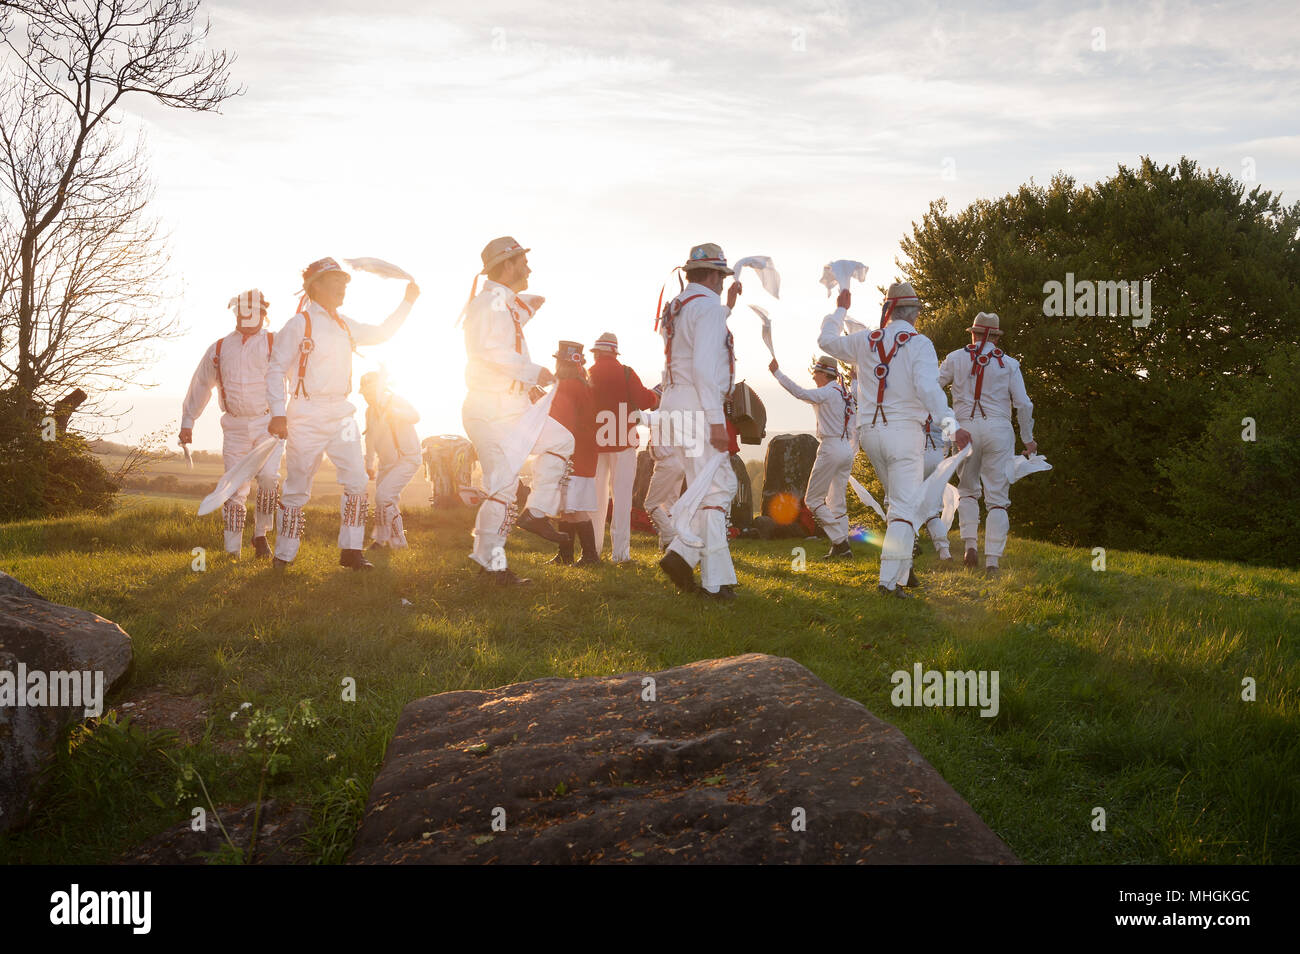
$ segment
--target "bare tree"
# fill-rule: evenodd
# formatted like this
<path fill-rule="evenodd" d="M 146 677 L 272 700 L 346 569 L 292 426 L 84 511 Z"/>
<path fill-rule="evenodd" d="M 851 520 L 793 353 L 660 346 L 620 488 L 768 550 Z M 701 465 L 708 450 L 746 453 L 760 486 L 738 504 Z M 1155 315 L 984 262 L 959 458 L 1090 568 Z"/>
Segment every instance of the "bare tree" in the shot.
<path fill-rule="evenodd" d="M 209 25 L 197 22 L 198 0 L 49 0 L 0 2 L 0 35 L 11 83 L 0 99 L 0 207 L 0 382 L 30 404 L 43 403 L 66 386 L 96 384 L 101 391 L 114 389 L 147 355 L 147 345 L 171 333 L 175 324 L 162 313 L 159 282 L 168 266 L 156 223 L 144 214 L 152 192 L 139 143 L 128 149 L 114 130 L 120 105 L 128 97 L 147 98 L 173 108 L 211 112 L 240 90 L 229 87 L 230 54 L 203 49 Z"/>

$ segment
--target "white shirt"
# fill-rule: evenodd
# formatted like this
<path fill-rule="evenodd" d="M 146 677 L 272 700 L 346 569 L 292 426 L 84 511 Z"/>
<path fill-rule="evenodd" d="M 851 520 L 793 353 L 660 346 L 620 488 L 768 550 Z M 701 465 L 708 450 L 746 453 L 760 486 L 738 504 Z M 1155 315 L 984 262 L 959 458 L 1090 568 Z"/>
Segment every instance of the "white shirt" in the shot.
<path fill-rule="evenodd" d="M 707 424 L 725 424 L 724 402 L 733 384 L 734 369 L 727 325 L 730 309 L 722 304 L 719 294 L 704 286 L 692 282 L 687 284 L 674 301 L 686 302 L 672 321 L 673 335 L 669 345 L 667 324 L 662 322 L 659 329 L 669 356 L 664 372 L 665 398 L 669 387 L 676 391 L 669 404 L 679 406 L 680 394 L 694 392 L 695 399 L 690 404 L 704 412 Z"/>
<path fill-rule="evenodd" d="M 531 362 L 528 348 L 521 329 L 533 317 L 540 302 L 538 296 L 521 296 L 506 286 L 489 279 L 466 309 L 464 335 L 467 358 L 465 379 L 468 389 L 500 393 L 512 390 L 523 392 L 536 383 L 543 366 Z"/>
<path fill-rule="evenodd" d="M 352 347 L 379 344 L 389 340 L 401 326 L 411 309 L 411 302 L 404 300 L 381 325 L 362 324 L 340 313 L 339 317 L 351 333 L 351 337 L 320 304 L 310 300 L 304 309 L 311 319 L 312 348 L 307 357 L 306 379 L 302 389 L 309 400 L 347 399 L 352 389 Z M 286 378 L 290 394 L 301 397 L 299 386 L 300 349 L 305 335 L 306 324 L 302 312 L 293 316 L 276 335 L 264 386 L 272 416 L 284 416 L 286 412 Z"/>
<path fill-rule="evenodd" d="M 868 340 L 872 330 L 862 330 L 849 335 L 840 334 L 847 311 L 838 308 L 823 320 L 818 345 L 822 352 L 856 365 L 856 394 L 859 424 L 865 427 L 882 418 L 890 424 L 908 422 L 923 426 L 928 416 L 941 424 L 953 417 L 945 395 L 938 382 L 938 360 L 933 344 L 907 321 L 892 319 L 883 330 L 881 344 L 886 355 L 894 353 L 889 362 L 884 393 L 877 412 L 878 381 L 874 369 L 882 364 L 877 347 Z M 912 336 L 895 348 L 898 335 L 903 333 Z"/>
<path fill-rule="evenodd" d="M 833 381 L 824 386 L 812 389 L 803 389 L 778 369 L 774 374 L 779 383 L 792 395 L 815 406 L 817 415 L 817 436 L 819 440 L 848 438 L 855 426 L 853 400 L 839 381 Z"/>
<path fill-rule="evenodd" d="M 974 403 L 977 375 L 972 373 L 972 353 L 964 348 L 956 350 L 947 355 L 939 371 L 939 384 L 951 388 L 954 408 L 959 424 L 977 418 L 999 421 L 1012 422 L 1012 406 L 1016 409 L 1022 441 L 1027 443 L 1033 440 L 1033 406 L 1026 391 L 1019 363 L 1015 358 L 1002 353 L 1000 362 L 992 353 L 997 349 L 992 341 L 977 344 L 979 356 L 986 354 L 990 357 L 984 367 L 980 398 L 980 409 L 975 408 Z"/>
<path fill-rule="evenodd" d="M 246 337 L 237 330 L 221 339 L 220 378 L 225 397 L 225 404 L 220 410 L 237 417 L 254 417 L 267 415 L 266 377 L 269 361 L 268 335 L 265 329 Z M 191 429 L 204 410 L 218 381 L 217 345 L 214 341 L 205 352 L 194 374 L 183 405 L 181 428 Z"/>
<path fill-rule="evenodd" d="M 393 463 L 402 456 L 420 453 L 420 444 L 415 425 L 419 419 L 419 414 L 410 403 L 386 390 L 378 399 L 377 403 L 368 405 L 366 413 L 365 448 L 365 457 L 367 464 L 377 455 L 381 464 Z"/>

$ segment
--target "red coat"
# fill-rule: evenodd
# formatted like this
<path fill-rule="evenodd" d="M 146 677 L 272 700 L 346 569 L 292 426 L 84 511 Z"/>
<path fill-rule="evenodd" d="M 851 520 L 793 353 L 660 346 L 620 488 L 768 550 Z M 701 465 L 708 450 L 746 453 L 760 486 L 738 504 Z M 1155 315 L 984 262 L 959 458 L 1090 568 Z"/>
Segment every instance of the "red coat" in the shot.
<path fill-rule="evenodd" d="M 596 412 L 592 389 L 582 379 L 566 378 L 557 382 L 549 416 L 565 427 L 574 436 L 573 471 L 574 476 L 594 478 L 596 473 L 597 452 L 596 433 Z"/>
<path fill-rule="evenodd" d="M 635 427 L 626 420 L 632 409 L 650 410 L 657 406 L 659 396 L 644 387 L 636 372 L 620 363 L 615 356 L 606 352 L 594 352 L 594 360 L 589 373 L 596 411 L 603 421 L 615 421 L 602 429 L 609 440 L 602 442 L 599 451 L 614 452 L 639 445 Z M 623 417 L 619 421 L 620 410 Z"/>

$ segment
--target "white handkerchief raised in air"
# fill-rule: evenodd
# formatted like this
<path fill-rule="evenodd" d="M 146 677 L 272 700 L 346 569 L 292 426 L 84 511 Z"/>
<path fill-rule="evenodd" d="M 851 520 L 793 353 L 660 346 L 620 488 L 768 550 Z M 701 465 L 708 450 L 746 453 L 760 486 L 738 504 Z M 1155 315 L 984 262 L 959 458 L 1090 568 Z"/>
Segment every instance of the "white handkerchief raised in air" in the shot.
<path fill-rule="evenodd" d="M 1028 458 L 1017 454 L 1007 466 L 1007 474 L 1009 482 L 1013 483 L 1032 473 L 1053 469 L 1052 465 L 1048 463 L 1043 455 L 1035 454 Z"/>
<path fill-rule="evenodd" d="M 733 266 L 736 281 L 741 281 L 741 270 L 746 267 L 752 268 L 759 276 L 762 286 L 774 298 L 779 298 L 780 282 L 780 276 L 770 256 L 750 256 L 739 259 Z"/>
<path fill-rule="evenodd" d="M 413 281 L 415 280 L 408 272 L 393 264 L 381 259 L 369 257 L 343 259 L 345 263 L 354 270 L 368 272 L 386 278 L 392 278 Z"/>
<path fill-rule="evenodd" d="M 841 290 L 849 290 L 850 280 L 865 281 L 868 271 L 868 266 L 860 262 L 848 260 L 837 260 L 824 266 L 823 275 L 820 281 L 828 289 L 828 297 L 832 294 L 833 286 L 838 285 Z"/>
<path fill-rule="evenodd" d="M 868 507 L 875 511 L 880 517 L 882 521 L 885 520 L 885 512 L 876 500 L 856 478 L 850 475 L 848 479 L 849 484 L 864 506 Z"/>
<path fill-rule="evenodd" d="M 846 315 L 843 322 L 845 328 L 848 334 L 853 334 L 867 330 L 866 326 L 857 320 Z"/>
<path fill-rule="evenodd" d="M 771 321 L 768 313 L 764 308 L 751 304 L 749 306 L 760 318 L 762 322 L 762 329 L 761 333 L 762 339 L 775 360 L 771 329 Z"/>

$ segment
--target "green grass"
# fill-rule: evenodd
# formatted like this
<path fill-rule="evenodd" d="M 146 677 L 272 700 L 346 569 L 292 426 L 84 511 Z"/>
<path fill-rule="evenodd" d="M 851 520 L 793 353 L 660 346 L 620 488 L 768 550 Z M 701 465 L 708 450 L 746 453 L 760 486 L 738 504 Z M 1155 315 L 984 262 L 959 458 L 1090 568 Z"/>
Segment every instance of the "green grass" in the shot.
<path fill-rule="evenodd" d="M 140 501 L 112 515 L 0 526 L 0 566 L 56 601 L 85 608 L 118 622 L 134 638 L 135 670 L 109 704 L 151 688 L 204 697 L 211 714 L 206 741 L 145 740 L 111 725 L 75 733 L 48 777 L 44 806 L 25 829 L 0 839 L 0 860 L 19 862 L 107 862 L 148 836 L 189 818 L 190 803 L 174 804 L 174 772 L 155 748 L 198 766 L 219 805 L 248 802 L 256 790 L 256 774 L 232 750 L 239 729 L 227 716 L 243 702 L 280 710 L 311 697 L 323 725 L 297 739 L 270 795 L 311 807 L 314 821 L 306 843 L 316 859 L 334 863 L 346 855 L 370 785 L 403 704 L 431 693 L 496 686 L 539 677 L 608 675 L 754 651 L 789 657 L 899 728 L 1024 861 L 1048 863 L 1300 863 L 1300 681 L 1296 636 L 1300 615 L 1300 573 L 1110 551 L 1105 572 L 1091 571 L 1092 553 L 1013 538 L 998 582 L 963 573 L 941 574 L 928 554 L 918 564 L 927 596 L 910 604 L 879 599 L 874 592 L 875 555 L 867 545 L 857 565 L 822 565 L 825 541 L 738 542 L 732 547 L 742 588 L 738 603 L 725 607 L 674 593 L 656 570 L 649 537 L 634 537 L 635 567 L 590 571 L 542 566 L 550 555 L 520 533 L 511 562 L 534 586 L 506 592 L 482 582 L 467 565 L 469 515 L 417 513 L 408 520 L 413 549 L 388 557 L 370 574 L 347 573 L 335 566 L 337 511 L 312 509 L 302 556 L 282 578 L 257 562 L 230 563 L 221 553 L 216 518 L 196 519 L 188 507 Z M 993 720 L 974 710 L 893 708 L 890 674 L 919 662 L 927 669 L 997 669 L 1001 680 L 1001 712 Z M 208 547 L 207 572 L 190 570 L 194 546 Z M 791 548 L 807 547 L 807 571 L 792 571 Z M 1241 683 L 1248 675 L 1257 681 L 1258 700 L 1241 701 Z M 340 700 L 343 678 L 356 679 L 357 702 Z M 1106 832 L 1089 827 L 1096 806 L 1106 809 Z"/>

